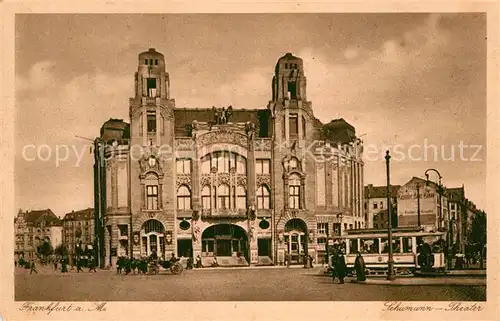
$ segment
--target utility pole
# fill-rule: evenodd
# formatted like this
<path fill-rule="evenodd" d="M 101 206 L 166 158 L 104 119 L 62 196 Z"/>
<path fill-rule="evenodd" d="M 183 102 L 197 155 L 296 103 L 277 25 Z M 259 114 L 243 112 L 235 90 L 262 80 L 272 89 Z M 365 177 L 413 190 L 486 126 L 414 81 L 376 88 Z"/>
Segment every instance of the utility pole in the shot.
<path fill-rule="evenodd" d="M 393 251 L 392 236 L 392 231 L 391 204 L 390 199 L 391 201 L 390 188 L 390 160 L 391 156 L 389 155 L 389 151 L 386 151 L 386 155 L 385 157 L 386 161 L 387 183 L 386 191 L 387 193 L 387 201 L 388 207 L 387 205 L 388 219 L 388 242 L 389 247 L 388 266 L 388 271 L 387 280 L 395 280 L 394 269 Z"/>

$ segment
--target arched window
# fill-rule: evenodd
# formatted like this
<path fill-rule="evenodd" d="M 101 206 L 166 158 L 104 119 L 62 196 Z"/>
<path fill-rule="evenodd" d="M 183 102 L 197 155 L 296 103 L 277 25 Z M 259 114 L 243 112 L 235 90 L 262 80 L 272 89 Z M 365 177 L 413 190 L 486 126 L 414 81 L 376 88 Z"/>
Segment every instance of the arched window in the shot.
<path fill-rule="evenodd" d="M 228 185 L 224 184 L 223 184 L 218 187 L 217 195 L 218 197 L 218 204 L 217 204 L 219 209 L 228 209 L 230 206 L 230 189 Z"/>
<path fill-rule="evenodd" d="M 163 225 L 160 221 L 153 219 L 151 219 L 143 223 L 142 228 L 142 229 L 146 235 L 147 234 L 151 232 L 160 233 L 165 233 L 165 229 Z"/>
<path fill-rule="evenodd" d="M 205 155 L 201 160 L 201 170 L 202 174 L 210 174 L 211 170 L 211 159 L 210 155 Z"/>
<path fill-rule="evenodd" d="M 301 208 L 300 199 L 300 177 L 297 175 L 291 175 L 289 178 L 289 208 L 294 209 L 299 209 Z"/>
<path fill-rule="evenodd" d="M 159 198 L 159 190 L 158 177 L 154 174 L 148 174 L 146 177 L 145 182 L 146 194 L 145 192 L 146 198 L 146 209 L 151 210 L 158 210 L 159 208 L 158 200 Z"/>
<path fill-rule="evenodd" d="M 211 207 L 211 199 L 210 186 L 206 185 L 205 185 L 202 190 L 202 208 L 205 209 L 210 209 Z"/>
<path fill-rule="evenodd" d="M 186 210 L 191 209 L 191 195 L 190 191 L 187 186 L 181 185 L 183 186 L 180 186 L 177 192 L 177 208 L 181 210 Z"/>
<path fill-rule="evenodd" d="M 243 156 L 239 155 L 237 155 L 236 160 L 236 172 L 239 174 L 246 174 L 246 160 Z"/>
<path fill-rule="evenodd" d="M 270 207 L 270 194 L 269 190 L 266 185 L 260 185 L 257 191 L 257 208 L 260 209 L 269 209 Z"/>
<path fill-rule="evenodd" d="M 237 173 L 242 174 L 246 174 L 246 158 L 236 153 L 231 152 L 227 151 L 218 151 L 211 154 L 204 156 L 201 160 L 201 170 L 203 174 L 209 174 L 214 167 L 219 173 L 229 173 L 231 169 L 234 169 Z"/>
<path fill-rule="evenodd" d="M 240 185 L 236 187 L 236 209 L 245 209 L 246 207 L 246 192 L 244 187 Z"/>

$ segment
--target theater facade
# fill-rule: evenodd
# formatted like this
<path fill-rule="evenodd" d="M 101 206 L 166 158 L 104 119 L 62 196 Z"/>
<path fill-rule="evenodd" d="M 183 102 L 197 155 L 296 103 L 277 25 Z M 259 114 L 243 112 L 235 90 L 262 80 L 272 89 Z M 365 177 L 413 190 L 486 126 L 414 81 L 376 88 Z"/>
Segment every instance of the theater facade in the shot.
<path fill-rule="evenodd" d="M 240 109 L 236 106 L 214 106 L 202 109 L 176 107 L 170 91 L 170 80 L 163 55 L 152 48 L 138 55 L 138 65 L 135 74 L 135 96 L 129 100 L 129 123 L 119 119 L 111 119 L 103 124 L 95 153 L 102 170 L 96 174 L 96 204 L 103 204 L 97 214 L 102 220 L 105 265 L 115 264 L 117 257 L 122 255 L 138 257 L 155 253 L 168 258 L 173 253 L 179 257 L 201 257 L 206 266 L 216 257 L 221 266 L 283 264 L 287 253 L 292 263 L 301 264 L 303 255 L 311 255 L 317 262 L 323 259 L 327 238 L 341 234 L 344 230 L 364 228 L 362 141 L 356 137 L 354 127 L 341 118 L 324 124 L 315 118 L 311 102 L 307 100 L 307 84 L 302 60 L 289 53 L 278 59 L 271 82 L 271 99 L 266 107 L 255 109 Z"/>

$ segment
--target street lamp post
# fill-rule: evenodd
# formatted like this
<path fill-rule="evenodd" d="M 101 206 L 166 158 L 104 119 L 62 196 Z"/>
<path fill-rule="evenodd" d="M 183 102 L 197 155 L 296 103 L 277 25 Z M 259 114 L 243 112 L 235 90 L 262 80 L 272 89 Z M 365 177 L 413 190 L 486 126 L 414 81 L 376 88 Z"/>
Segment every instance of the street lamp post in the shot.
<path fill-rule="evenodd" d="M 417 195 L 417 226 L 420 227 L 421 225 L 421 218 L 420 201 L 420 183 L 418 182 L 416 183 Z"/>
<path fill-rule="evenodd" d="M 386 151 L 386 157 L 385 155 L 386 162 L 387 184 L 386 190 L 387 196 L 387 201 L 388 207 L 387 205 L 388 219 L 388 240 L 389 246 L 388 267 L 388 271 L 387 280 L 395 280 L 394 267 L 393 253 L 392 238 L 392 220 L 391 216 L 392 216 L 391 212 L 390 191 L 390 160 L 391 156 L 389 155 L 389 151 Z"/>

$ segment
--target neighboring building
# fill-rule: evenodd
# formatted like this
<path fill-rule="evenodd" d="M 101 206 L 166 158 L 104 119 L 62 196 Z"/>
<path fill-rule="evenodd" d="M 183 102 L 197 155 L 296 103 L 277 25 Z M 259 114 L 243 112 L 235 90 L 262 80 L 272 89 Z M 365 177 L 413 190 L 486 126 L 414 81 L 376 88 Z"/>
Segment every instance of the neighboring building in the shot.
<path fill-rule="evenodd" d="M 362 228 L 364 221 L 362 141 L 355 136 L 355 128 L 341 118 L 324 125 L 314 115 L 311 102 L 307 100 L 303 60 L 288 53 L 279 59 L 275 67 L 272 82 L 272 99 L 266 108 L 257 109 L 213 108 L 177 108 L 170 92 L 170 80 L 163 54 L 151 49 L 140 54 L 135 79 L 135 97 L 130 98 L 130 125 L 122 120 L 111 119 L 102 126 L 100 141 L 104 142 L 105 169 L 96 178 L 96 204 L 103 200 L 105 205 L 95 215 L 103 216 L 105 265 L 115 264 L 118 255 L 143 256 L 156 252 L 159 256 L 201 256 L 206 265 L 216 256 L 220 265 L 234 265 L 242 262 L 256 264 L 283 263 L 286 251 L 292 255 L 292 263 L 301 263 L 301 255 L 323 256 L 327 238 L 351 228 Z"/>
<path fill-rule="evenodd" d="M 365 221 L 364 228 L 388 228 L 387 205 L 387 186 L 374 186 L 370 184 L 364 187 L 364 196 L 365 202 L 364 206 L 365 212 Z M 393 209 L 397 203 L 397 194 L 400 187 L 399 185 L 390 185 L 390 198 Z M 397 215 L 392 214 L 397 220 Z"/>
<path fill-rule="evenodd" d="M 450 206 L 451 225 L 450 225 L 453 237 L 453 244 L 455 245 L 455 249 L 463 253 L 465 252 L 465 248 L 468 244 L 470 230 L 472 226 L 472 221 L 477 214 L 483 212 L 477 208 L 475 204 L 466 198 L 464 185 L 463 187 L 455 188 L 451 188 L 447 189 L 450 196 L 449 200 Z"/>
<path fill-rule="evenodd" d="M 49 209 L 44 210 L 28 211 L 24 212 L 20 210 L 17 216 L 14 220 L 15 242 L 15 253 L 18 257 L 22 256 L 27 259 L 37 258 L 37 247 L 45 241 L 49 242 L 54 249 L 62 243 L 62 225 L 61 220 Z"/>
<path fill-rule="evenodd" d="M 77 246 L 81 246 L 83 250 L 93 246 L 94 242 L 94 211 L 91 207 L 87 209 L 78 211 L 73 211 L 65 215 L 62 221 L 63 223 L 63 243 L 66 247 L 70 255 L 74 254 Z"/>
<path fill-rule="evenodd" d="M 436 183 L 422 179 L 414 176 L 410 181 L 405 184 L 399 189 L 397 198 L 398 222 L 398 227 L 418 226 L 418 217 L 420 213 L 420 226 L 434 230 L 449 230 L 449 224 L 448 191 L 443 187 L 438 186 Z"/>

